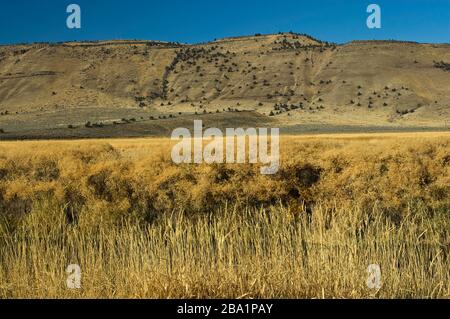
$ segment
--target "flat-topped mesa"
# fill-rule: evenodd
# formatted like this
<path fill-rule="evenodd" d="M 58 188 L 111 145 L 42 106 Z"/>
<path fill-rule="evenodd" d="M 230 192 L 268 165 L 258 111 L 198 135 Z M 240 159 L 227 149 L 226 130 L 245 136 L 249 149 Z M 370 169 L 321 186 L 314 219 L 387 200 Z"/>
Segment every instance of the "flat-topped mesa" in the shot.
<path fill-rule="evenodd" d="M 184 44 L 173 42 L 158 41 L 146 40 L 112 40 L 108 41 L 104 41 L 72 42 L 66 42 L 62 43 L 63 46 L 67 46 L 71 47 L 78 46 L 88 46 L 92 47 L 99 46 L 103 46 L 126 45 L 145 45 L 151 47 L 181 47 L 185 46 Z"/>
<path fill-rule="evenodd" d="M 35 48 L 54 47 L 67 47 L 71 48 L 80 47 L 92 47 L 115 46 L 140 45 L 144 45 L 150 47 L 173 48 L 178 48 L 183 47 L 189 45 L 176 42 L 172 42 L 147 40 L 101 40 L 97 41 L 77 41 L 55 42 L 45 42 L 23 43 L 16 44 L 10 45 L 0 45 L 0 50 L 1 48 L 8 49 Z"/>
<path fill-rule="evenodd" d="M 393 39 L 389 40 L 353 40 L 348 43 L 350 44 L 354 43 L 359 44 L 363 43 L 372 44 L 377 44 L 375 43 L 384 44 L 421 44 L 418 42 L 412 41 L 408 41 L 396 40 Z"/>
<path fill-rule="evenodd" d="M 95 107 L 107 109 L 111 113 L 124 108 L 148 111 L 199 114 L 229 110 L 255 110 L 261 114 L 293 123 L 316 121 L 349 121 L 372 118 L 385 123 L 396 119 L 442 121 L 450 112 L 450 79 L 448 69 L 450 61 L 450 45 L 392 41 L 355 41 L 339 45 L 318 40 L 308 35 L 293 33 L 282 33 L 224 38 L 201 44 L 186 44 L 158 41 L 130 40 L 67 42 L 56 44 L 32 44 L 0 47 L 0 111 L 18 115 L 28 112 L 48 112 Z"/>

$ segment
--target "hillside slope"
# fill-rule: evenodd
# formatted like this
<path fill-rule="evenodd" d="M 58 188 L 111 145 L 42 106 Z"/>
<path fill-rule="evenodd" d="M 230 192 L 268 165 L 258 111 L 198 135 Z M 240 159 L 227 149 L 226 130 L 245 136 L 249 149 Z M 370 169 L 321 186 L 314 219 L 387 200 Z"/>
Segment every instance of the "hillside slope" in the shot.
<path fill-rule="evenodd" d="M 119 41 L 84 43 L 36 44 L 0 47 L 0 127 L 8 131 L 16 131 L 26 128 L 34 129 L 83 125 L 87 121 L 107 124 L 131 118 L 146 119 L 175 115 L 179 116 L 240 110 L 252 110 L 271 117 L 283 126 L 310 124 L 336 125 L 407 126 L 423 126 L 444 127 L 450 125 L 450 44 L 442 45 L 387 41 L 357 41 L 342 45 L 329 44 L 304 35 L 290 34 L 277 34 L 223 39 L 208 43 L 193 45 L 145 41 Z"/>

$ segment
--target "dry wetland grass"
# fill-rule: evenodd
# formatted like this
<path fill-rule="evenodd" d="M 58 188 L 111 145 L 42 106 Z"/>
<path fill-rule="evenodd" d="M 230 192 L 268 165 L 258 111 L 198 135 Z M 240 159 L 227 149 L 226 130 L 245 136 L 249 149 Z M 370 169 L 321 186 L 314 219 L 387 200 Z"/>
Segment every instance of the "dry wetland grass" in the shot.
<path fill-rule="evenodd" d="M 171 141 L 167 139 L 15 142 L 0 142 L 0 298 L 94 297 L 99 298 L 436 298 L 450 298 L 450 133 L 409 134 L 381 134 L 289 137 L 281 137 L 281 168 L 275 176 L 263 176 L 255 165 L 174 165 L 170 159 Z M 82 288 L 78 290 L 67 289 L 65 268 L 70 264 L 79 264 L 82 270 Z M 379 264 L 382 271 L 382 287 L 376 291 L 366 286 L 369 264 Z"/>

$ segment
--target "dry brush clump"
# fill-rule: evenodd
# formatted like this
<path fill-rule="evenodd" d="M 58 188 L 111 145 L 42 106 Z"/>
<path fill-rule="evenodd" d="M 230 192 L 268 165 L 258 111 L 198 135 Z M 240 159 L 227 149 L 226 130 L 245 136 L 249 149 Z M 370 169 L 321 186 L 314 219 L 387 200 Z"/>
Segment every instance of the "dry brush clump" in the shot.
<path fill-rule="evenodd" d="M 415 138 L 401 135 L 395 138 L 387 136 L 345 138 L 283 137 L 281 144 L 281 168 L 277 174 L 270 176 L 261 175 L 257 166 L 248 164 L 218 165 L 173 164 L 170 157 L 171 142 L 164 139 L 68 142 L 41 142 L 3 143 L 0 147 L 0 213 L 13 216 L 25 214 L 30 211 L 33 202 L 42 197 L 52 198 L 76 217 L 85 210 L 90 211 L 98 205 L 105 206 L 104 215 L 120 207 L 121 214 L 137 214 L 146 219 L 179 208 L 191 213 L 208 212 L 227 203 L 260 207 L 280 203 L 284 204 L 313 206 L 318 202 L 349 204 L 360 203 L 369 207 L 377 202 L 386 212 L 402 215 L 410 203 L 423 203 L 430 209 L 448 209 L 449 197 L 450 138 L 445 135 L 434 138 L 429 136 Z"/>
<path fill-rule="evenodd" d="M 163 139 L 110 140 L 106 141 L 8 142 L 0 144 L 0 297 L 42 296 L 47 297 L 74 297 L 64 286 L 64 268 L 71 263 L 80 263 L 84 274 L 83 289 L 75 296 L 88 297 L 369 297 L 450 297 L 449 279 L 450 135 L 437 134 L 415 134 L 314 137 L 281 137 L 281 170 L 274 176 L 260 175 L 258 167 L 251 165 L 174 165 L 170 159 L 171 141 Z M 382 265 L 386 285 L 376 295 L 365 286 L 366 267 L 372 262 Z"/>

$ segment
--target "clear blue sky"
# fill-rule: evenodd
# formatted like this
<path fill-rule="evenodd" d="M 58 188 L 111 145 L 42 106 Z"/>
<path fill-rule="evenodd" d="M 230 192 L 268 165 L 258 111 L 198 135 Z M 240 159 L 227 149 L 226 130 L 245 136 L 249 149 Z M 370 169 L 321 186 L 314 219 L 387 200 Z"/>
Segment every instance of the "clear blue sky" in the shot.
<path fill-rule="evenodd" d="M 206 41 L 227 36 L 246 35 L 257 33 L 275 33 L 279 31 L 291 31 L 309 34 L 322 40 L 341 43 L 356 39 L 387 39 L 408 40 L 421 42 L 450 43 L 450 0 L 285 0 L 163 0 L 129 0 L 125 1 L 105 0 L 5 0 L 0 2 L 0 44 L 11 43 L 80 40 L 126 39 L 145 39 L 194 43 Z M 66 27 L 66 6 L 72 3 L 80 4 L 82 11 L 82 30 L 71 30 Z M 366 7 L 372 3 L 380 4 L 382 11 L 382 28 L 378 30 L 371 30 L 366 27 Z"/>

